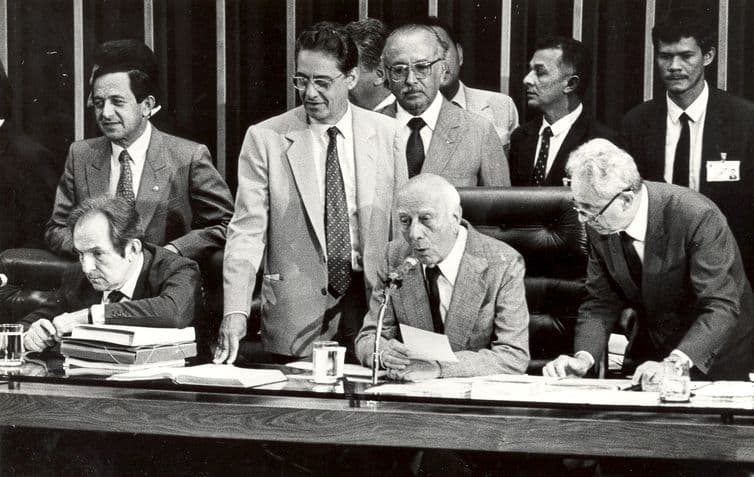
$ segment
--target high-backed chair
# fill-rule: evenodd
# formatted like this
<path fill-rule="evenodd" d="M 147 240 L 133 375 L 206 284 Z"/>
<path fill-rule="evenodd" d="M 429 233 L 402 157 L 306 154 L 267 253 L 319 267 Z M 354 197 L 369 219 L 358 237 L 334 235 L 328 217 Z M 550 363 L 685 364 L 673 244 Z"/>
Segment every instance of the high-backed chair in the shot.
<path fill-rule="evenodd" d="M 534 187 L 480 188 L 459 188 L 464 217 L 480 232 L 505 242 L 515 248 L 524 258 L 526 266 L 525 288 L 530 315 L 530 351 L 532 359 L 529 368 L 529 374 L 539 374 L 543 365 L 552 358 L 573 352 L 573 335 L 578 308 L 585 295 L 584 281 L 586 272 L 587 250 L 587 239 L 584 227 L 578 220 L 577 213 L 572 208 L 570 188 L 562 187 Z"/>

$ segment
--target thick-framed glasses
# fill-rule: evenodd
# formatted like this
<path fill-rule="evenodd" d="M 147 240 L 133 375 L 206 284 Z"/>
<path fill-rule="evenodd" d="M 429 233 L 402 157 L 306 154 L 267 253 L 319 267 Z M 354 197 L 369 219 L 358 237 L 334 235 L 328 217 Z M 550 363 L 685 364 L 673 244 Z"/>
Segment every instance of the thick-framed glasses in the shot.
<path fill-rule="evenodd" d="M 431 72 L 432 66 L 444 58 L 439 58 L 432 61 L 422 61 L 411 64 L 397 64 L 390 66 L 386 66 L 386 68 L 389 72 L 391 80 L 397 82 L 405 81 L 407 78 L 410 70 L 413 70 L 414 74 L 417 79 L 425 79 Z"/>
<path fill-rule="evenodd" d="M 571 208 L 576 211 L 579 216 L 584 218 L 587 223 L 591 223 L 595 222 L 598 218 L 604 214 L 604 213 L 620 195 L 626 192 L 629 192 L 633 190 L 631 187 L 629 187 L 622 190 L 617 193 L 608 201 L 606 205 L 601 208 L 596 214 L 589 212 L 575 205 Z"/>
<path fill-rule="evenodd" d="M 292 77 L 294 88 L 300 91 L 304 91 L 311 82 L 316 91 L 323 92 L 328 90 L 338 78 L 343 77 L 345 73 L 341 73 L 333 78 L 320 76 L 311 79 L 302 75 L 296 75 Z"/>

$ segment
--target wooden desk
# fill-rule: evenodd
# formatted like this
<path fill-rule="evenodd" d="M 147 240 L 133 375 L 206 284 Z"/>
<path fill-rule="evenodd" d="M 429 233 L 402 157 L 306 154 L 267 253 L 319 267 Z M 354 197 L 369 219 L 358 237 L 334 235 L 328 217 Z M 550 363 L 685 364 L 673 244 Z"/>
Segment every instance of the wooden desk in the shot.
<path fill-rule="evenodd" d="M 737 416 L 731 424 L 722 423 L 719 415 L 598 409 L 547 408 L 389 401 L 370 401 L 325 393 L 323 398 L 311 391 L 307 396 L 260 394 L 238 394 L 150 389 L 139 389 L 23 382 L 17 389 L 3 388 L 0 392 L 0 426 L 102 431 L 181 436 L 304 443 L 390 446 L 564 455 L 717 460 L 723 461 L 754 462 L 754 415 Z"/>

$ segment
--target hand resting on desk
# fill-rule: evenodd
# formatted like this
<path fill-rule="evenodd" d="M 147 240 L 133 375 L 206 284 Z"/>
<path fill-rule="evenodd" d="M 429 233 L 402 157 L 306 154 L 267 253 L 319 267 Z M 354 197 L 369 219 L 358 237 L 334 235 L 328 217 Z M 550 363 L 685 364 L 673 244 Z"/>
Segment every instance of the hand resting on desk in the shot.
<path fill-rule="evenodd" d="M 581 356 L 575 357 L 564 355 L 560 355 L 556 359 L 549 362 L 543 367 L 543 375 L 549 377 L 561 377 L 572 376 L 583 377 L 591 367 L 593 365 L 588 360 Z"/>
<path fill-rule="evenodd" d="M 24 336 L 24 346 L 27 351 L 41 352 L 59 342 L 63 336 L 71 332 L 76 325 L 88 323 L 88 316 L 89 310 L 85 308 L 74 312 L 59 314 L 52 319 L 52 321 L 42 318 L 32 323 Z"/>

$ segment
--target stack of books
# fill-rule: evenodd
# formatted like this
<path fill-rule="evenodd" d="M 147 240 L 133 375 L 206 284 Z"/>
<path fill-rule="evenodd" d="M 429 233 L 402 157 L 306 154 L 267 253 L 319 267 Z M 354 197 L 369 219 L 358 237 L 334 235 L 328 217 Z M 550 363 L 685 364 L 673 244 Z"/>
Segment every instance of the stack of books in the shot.
<path fill-rule="evenodd" d="M 86 374 L 109 375 L 158 368 L 172 368 L 185 366 L 186 360 L 197 355 L 197 348 L 194 328 L 190 327 L 179 329 L 129 326 L 101 324 L 97 325 L 81 325 L 73 329 L 70 337 L 63 338 L 59 351 L 65 357 L 64 366 L 68 375 Z"/>

